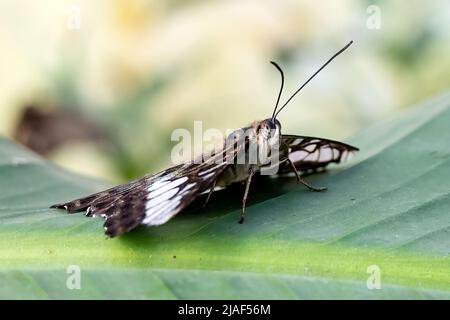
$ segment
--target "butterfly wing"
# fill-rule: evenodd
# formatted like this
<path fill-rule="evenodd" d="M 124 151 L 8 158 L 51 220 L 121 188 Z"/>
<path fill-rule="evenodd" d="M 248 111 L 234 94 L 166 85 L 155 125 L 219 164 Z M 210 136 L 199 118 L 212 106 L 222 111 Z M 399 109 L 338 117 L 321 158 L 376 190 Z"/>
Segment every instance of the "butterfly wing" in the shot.
<path fill-rule="evenodd" d="M 302 136 L 292 135 L 282 135 L 282 143 L 288 150 L 288 157 L 299 171 L 306 172 L 311 171 L 313 172 L 325 167 L 331 163 L 338 163 L 349 160 L 355 152 L 359 150 L 359 149 L 353 146 L 340 142 L 322 138 Z M 287 161 L 281 164 L 280 173 L 292 171 Z"/>
<path fill-rule="evenodd" d="M 221 152 L 200 163 L 188 163 L 176 166 L 151 176 L 147 176 L 135 181 L 122 185 L 82 198 L 65 203 L 51 206 L 57 208 L 62 208 L 71 213 L 85 210 L 87 216 L 101 216 L 106 219 L 104 226 L 106 235 L 113 237 L 126 233 L 141 224 L 150 225 L 159 225 L 163 224 L 190 204 L 199 195 L 210 188 L 221 173 L 232 163 L 223 159 L 234 159 L 240 149 L 233 145 L 232 158 L 224 158 L 229 156 L 226 148 Z"/>
<path fill-rule="evenodd" d="M 69 213 L 74 213 L 82 211 L 86 211 L 86 216 L 92 216 L 92 217 L 106 214 L 101 210 L 106 208 L 108 204 L 114 203 L 120 198 L 134 190 L 145 187 L 145 186 L 155 181 L 162 176 L 173 172 L 179 169 L 182 165 L 179 165 L 154 175 L 146 176 L 137 180 L 102 191 L 88 196 L 64 203 L 52 205 L 51 208 L 57 208 L 64 209 Z"/>

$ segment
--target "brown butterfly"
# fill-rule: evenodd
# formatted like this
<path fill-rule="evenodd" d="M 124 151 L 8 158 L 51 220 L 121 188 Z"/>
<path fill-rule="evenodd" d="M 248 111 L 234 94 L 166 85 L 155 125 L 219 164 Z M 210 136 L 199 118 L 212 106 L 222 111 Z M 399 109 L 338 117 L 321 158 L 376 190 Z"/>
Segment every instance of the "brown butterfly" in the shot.
<path fill-rule="evenodd" d="M 261 121 L 257 121 L 248 127 L 237 130 L 229 135 L 219 150 L 190 162 L 178 165 L 158 173 L 91 195 L 65 203 L 53 205 L 52 208 L 63 208 L 69 213 L 84 211 L 88 217 L 101 216 L 106 220 L 104 224 L 105 233 L 111 237 L 121 235 L 140 225 L 154 226 L 163 224 L 189 205 L 200 195 L 209 191 L 205 206 L 215 188 L 226 187 L 235 182 L 245 182 L 245 188 L 240 219 L 241 224 L 244 220 L 245 207 L 252 178 L 255 174 L 277 174 L 293 171 L 298 181 L 313 191 L 322 191 L 327 188 L 314 188 L 303 180 L 299 172 L 313 172 L 323 168 L 330 164 L 348 160 L 357 148 L 341 142 L 319 138 L 293 135 L 281 135 L 281 123 L 276 118 L 281 111 L 302 88 L 328 64 L 351 45 L 351 41 L 324 64 L 278 109 L 284 83 L 284 75 L 277 63 L 271 62 L 281 73 L 281 85 L 275 108 L 271 117 Z M 263 157 L 257 157 L 256 161 L 249 161 L 255 151 Z"/>

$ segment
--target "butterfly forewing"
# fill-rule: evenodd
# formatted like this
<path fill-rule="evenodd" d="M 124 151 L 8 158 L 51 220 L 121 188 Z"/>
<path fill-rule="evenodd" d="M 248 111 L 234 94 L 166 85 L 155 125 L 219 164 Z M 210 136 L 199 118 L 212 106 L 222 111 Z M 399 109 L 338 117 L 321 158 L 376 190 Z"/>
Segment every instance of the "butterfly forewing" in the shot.
<path fill-rule="evenodd" d="M 187 163 L 173 167 L 151 176 L 147 176 L 138 180 L 97 193 L 89 196 L 53 206 L 57 208 L 63 208 L 70 212 L 86 211 L 87 216 L 101 216 L 106 219 L 104 226 L 106 234 L 112 237 L 126 233 L 140 224 L 153 225 L 159 225 L 166 222 L 196 199 L 198 195 L 209 189 L 218 177 L 232 162 L 226 160 L 228 155 L 232 154 L 231 161 L 237 155 L 241 146 L 233 145 L 228 149 L 224 147 L 222 152 L 199 163 Z M 232 153 L 229 149 L 233 148 Z"/>

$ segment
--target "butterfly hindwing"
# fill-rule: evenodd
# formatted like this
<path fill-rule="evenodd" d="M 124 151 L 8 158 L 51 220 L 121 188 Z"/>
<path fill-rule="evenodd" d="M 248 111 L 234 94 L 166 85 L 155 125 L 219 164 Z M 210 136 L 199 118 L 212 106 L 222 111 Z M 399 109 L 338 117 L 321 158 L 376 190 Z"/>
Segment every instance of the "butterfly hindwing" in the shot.
<path fill-rule="evenodd" d="M 315 171 L 326 166 L 331 163 L 339 163 L 350 159 L 354 152 L 358 151 L 359 149 L 350 145 L 340 142 L 327 139 L 312 137 L 292 135 L 282 135 L 282 144 L 288 147 L 288 157 L 299 171 Z M 291 171 L 289 164 L 285 161 L 280 169 L 280 172 L 286 172 Z"/>

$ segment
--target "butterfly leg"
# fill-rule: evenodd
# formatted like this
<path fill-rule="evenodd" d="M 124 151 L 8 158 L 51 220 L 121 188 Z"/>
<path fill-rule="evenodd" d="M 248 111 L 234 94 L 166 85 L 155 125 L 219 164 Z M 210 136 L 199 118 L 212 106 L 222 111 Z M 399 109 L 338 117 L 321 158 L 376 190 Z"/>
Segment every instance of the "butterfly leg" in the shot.
<path fill-rule="evenodd" d="M 246 202 L 248 198 L 249 189 L 251 182 L 252 177 L 254 174 L 254 170 L 252 169 L 249 170 L 249 175 L 246 181 L 246 183 L 245 190 L 242 202 L 242 209 L 239 222 L 241 224 L 244 222 L 245 218 L 244 219 L 245 212 Z"/>
<path fill-rule="evenodd" d="M 325 187 L 317 188 L 312 186 L 302 179 L 295 166 L 289 158 L 288 161 L 292 168 L 295 173 L 298 182 L 299 182 L 306 186 L 310 190 L 318 192 L 327 190 L 327 188 Z"/>
<path fill-rule="evenodd" d="M 210 189 L 204 204 L 203 203 L 203 207 L 204 209 L 207 205 L 211 196 L 214 191 L 215 187 L 216 187 L 217 179 L 213 182 L 213 184 Z"/>

